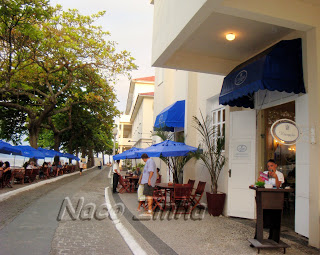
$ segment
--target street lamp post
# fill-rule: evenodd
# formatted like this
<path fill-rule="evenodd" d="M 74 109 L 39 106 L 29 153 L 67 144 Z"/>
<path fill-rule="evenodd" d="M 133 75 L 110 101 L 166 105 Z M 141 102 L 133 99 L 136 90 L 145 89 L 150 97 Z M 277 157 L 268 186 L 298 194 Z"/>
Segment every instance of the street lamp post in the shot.
<path fill-rule="evenodd" d="M 118 130 L 117 126 L 116 125 L 113 129 L 113 137 L 114 135 L 113 140 L 114 140 L 113 143 L 113 155 L 115 155 L 115 149 L 116 137 Z"/>

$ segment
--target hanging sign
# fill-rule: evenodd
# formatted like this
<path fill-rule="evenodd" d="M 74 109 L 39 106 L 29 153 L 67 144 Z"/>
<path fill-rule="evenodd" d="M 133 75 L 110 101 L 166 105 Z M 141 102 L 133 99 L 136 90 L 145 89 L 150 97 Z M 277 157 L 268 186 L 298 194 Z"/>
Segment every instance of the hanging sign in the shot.
<path fill-rule="evenodd" d="M 281 144 L 286 145 L 292 145 L 296 143 L 299 138 L 300 134 L 300 133 L 299 129 L 294 121 L 287 119 L 280 119 L 273 123 L 271 127 L 271 134 L 275 140 Z"/>

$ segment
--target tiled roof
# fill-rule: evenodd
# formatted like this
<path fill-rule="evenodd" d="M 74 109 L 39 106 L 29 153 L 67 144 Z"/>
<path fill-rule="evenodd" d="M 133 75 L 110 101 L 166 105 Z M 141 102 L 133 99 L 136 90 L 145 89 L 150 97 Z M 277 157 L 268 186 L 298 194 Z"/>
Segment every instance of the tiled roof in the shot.
<path fill-rule="evenodd" d="M 139 95 L 147 95 L 154 96 L 154 92 L 149 92 L 145 93 L 139 93 Z"/>
<path fill-rule="evenodd" d="M 151 81 L 149 82 L 153 81 L 154 83 L 155 79 L 155 76 L 148 76 L 150 77 L 145 77 L 133 79 L 133 81 Z"/>

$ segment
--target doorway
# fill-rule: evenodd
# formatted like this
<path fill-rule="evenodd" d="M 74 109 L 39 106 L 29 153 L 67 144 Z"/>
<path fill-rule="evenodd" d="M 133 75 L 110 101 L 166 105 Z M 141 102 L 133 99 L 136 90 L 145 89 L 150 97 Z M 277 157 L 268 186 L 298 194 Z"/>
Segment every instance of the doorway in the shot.
<path fill-rule="evenodd" d="M 261 156 L 260 163 L 263 171 L 267 170 L 266 169 L 266 162 L 270 159 L 274 159 L 278 166 L 277 170 L 283 173 L 285 180 L 284 186 L 289 186 L 295 189 L 295 182 L 296 174 L 295 176 L 296 156 L 296 145 L 285 145 L 278 142 L 272 137 L 271 132 L 271 127 L 274 122 L 281 119 L 287 119 L 295 121 L 295 102 L 293 101 L 288 103 L 279 105 L 273 107 L 267 108 L 261 113 L 261 120 L 263 124 L 261 130 Z M 285 193 L 285 200 L 283 212 L 282 225 L 290 228 L 294 230 L 295 208 L 295 193 Z"/>

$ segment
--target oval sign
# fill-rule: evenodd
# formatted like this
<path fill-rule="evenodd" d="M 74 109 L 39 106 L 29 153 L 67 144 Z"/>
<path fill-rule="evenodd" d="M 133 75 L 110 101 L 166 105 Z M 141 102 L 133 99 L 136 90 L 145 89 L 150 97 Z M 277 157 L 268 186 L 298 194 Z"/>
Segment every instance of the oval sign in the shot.
<path fill-rule="evenodd" d="M 291 120 L 287 119 L 281 119 L 277 121 L 272 124 L 271 129 L 271 133 L 274 139 L 281 143 L 282 144 L 287 145 L 291 145 L 296 143 L 299 138 L 300 132 L 295 122 Z"/>

